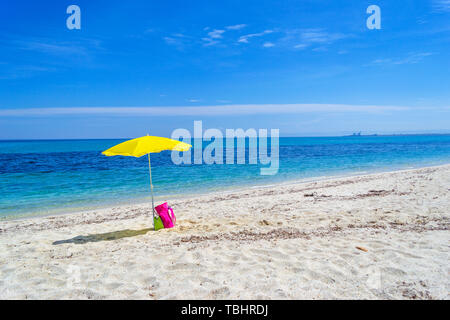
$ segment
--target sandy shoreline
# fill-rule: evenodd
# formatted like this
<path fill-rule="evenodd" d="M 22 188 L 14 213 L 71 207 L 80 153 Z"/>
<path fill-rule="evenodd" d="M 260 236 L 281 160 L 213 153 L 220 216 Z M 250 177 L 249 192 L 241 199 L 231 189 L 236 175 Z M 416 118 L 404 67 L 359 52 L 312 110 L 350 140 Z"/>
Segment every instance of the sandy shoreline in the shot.
<path fill-rule="evenodd" d="M 202 195 L 169 201 L 178 218 L 177 228 L 155 232 L 151 228 L 148 204 L 129 205 L 61 215 L 0 222 L 0 298 L 37 299 L 242 299 L 344 299 L 448 299 L 450 290 L 450 209 L 450 165 L 309 182 L 284 184 Z"/>

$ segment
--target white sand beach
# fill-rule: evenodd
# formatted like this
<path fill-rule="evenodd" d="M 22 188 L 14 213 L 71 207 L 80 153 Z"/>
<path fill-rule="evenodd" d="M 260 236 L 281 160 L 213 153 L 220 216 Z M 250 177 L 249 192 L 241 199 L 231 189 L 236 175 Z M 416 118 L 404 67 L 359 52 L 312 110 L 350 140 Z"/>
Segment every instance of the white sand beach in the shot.
<path fill-rule="evenodd" d="M 177 227 L 154 232 L 151 228 L 151 203 L 109 208 L 71 214 L 0 222 L 0 299 L 448 299 L 450 290 L 450 165 L 420 169 L 349 177 L 315 182 L 303 182 L 204 195 L 169 201 L 177 216 Z"/>

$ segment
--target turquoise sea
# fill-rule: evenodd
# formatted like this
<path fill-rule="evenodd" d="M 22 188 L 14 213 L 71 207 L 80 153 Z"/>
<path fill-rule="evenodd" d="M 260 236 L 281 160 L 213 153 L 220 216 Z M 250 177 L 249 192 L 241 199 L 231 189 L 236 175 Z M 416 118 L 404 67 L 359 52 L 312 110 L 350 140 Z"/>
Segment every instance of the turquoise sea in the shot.
<path fill-rule="evenodd" d="M 0 219 L 68 212 L 91 208 L 132 202 L 149 200 L 148 158 L 116 157 L 108 157 L 101 155 L 101 151 L 125 140 L 123 140 L 64 140 L 0 141 Z M 156 196 L 170 198 L 247 186 L 263 185 L 302 179 L 317 179 L 330 176 L 337 176 L 396 170 L 444 164 L 450 163 L 450 135 L 410 135 L 406 136 L 371 136 L 280 138 L 279 155 L 280 166 L 278 174 L 273 176 L 260 176 L 260 164 L 220 164 L 208 165 L 204 164 L 176 165 L 171 162 L 170 151 L 152 155 L 153 180 Z"/>

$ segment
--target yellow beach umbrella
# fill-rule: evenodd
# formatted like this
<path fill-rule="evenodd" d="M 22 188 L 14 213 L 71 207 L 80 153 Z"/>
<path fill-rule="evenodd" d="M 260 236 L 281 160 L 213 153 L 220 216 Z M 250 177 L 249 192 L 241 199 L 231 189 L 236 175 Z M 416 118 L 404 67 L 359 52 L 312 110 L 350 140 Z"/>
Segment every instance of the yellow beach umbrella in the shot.
<path fill-rule="evenodd" d="M 129 140 L 115 146 L 102 152 L 105 156 L 114 156 L 118 155 L 125 156 L 141 157 L 147 154 L 148 158 L 150 182 L 150 186 L 152 198 L 152 205 L 153 225 L 154 227 L 154 218 L 155 214 L 154 203 L 153 189 L 151 169 L 150 153 L 158 153 L 165 150 L 185 151 L 189 150 L 192 146 L 186 143 L 164 137 L 150 136 L 149 135 Z"/>

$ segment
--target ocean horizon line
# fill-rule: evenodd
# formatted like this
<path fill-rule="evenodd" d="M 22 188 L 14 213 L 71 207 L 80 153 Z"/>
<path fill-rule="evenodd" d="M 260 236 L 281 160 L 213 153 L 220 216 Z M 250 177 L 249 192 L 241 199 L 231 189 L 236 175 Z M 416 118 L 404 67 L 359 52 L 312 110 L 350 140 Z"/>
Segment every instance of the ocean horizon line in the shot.
<path fill-rule="evenodd" d="M 301 135 L 297 136 L 293 135 L 285 136 L 280 135 L 280 138 L 332 138 L 355 137 L 372 137 L 379 136 L 377 137 L 408 136 L 446 136 L 450 135 L 450 132 L 443 133 L 435 132 L 428 133 L 394 133 L 390 134 L 384 133 L 362 134 L 353 134 L 331 135 Z M 72 138 L 50 139 L 45 138 L 27 139 L 0 139 L 0 142 L 17 142 L 40 141 L 87 141 L 110 140 L 116 140 L 133 139 L 137 137 L 118 137 L 116 138 Z"/>

